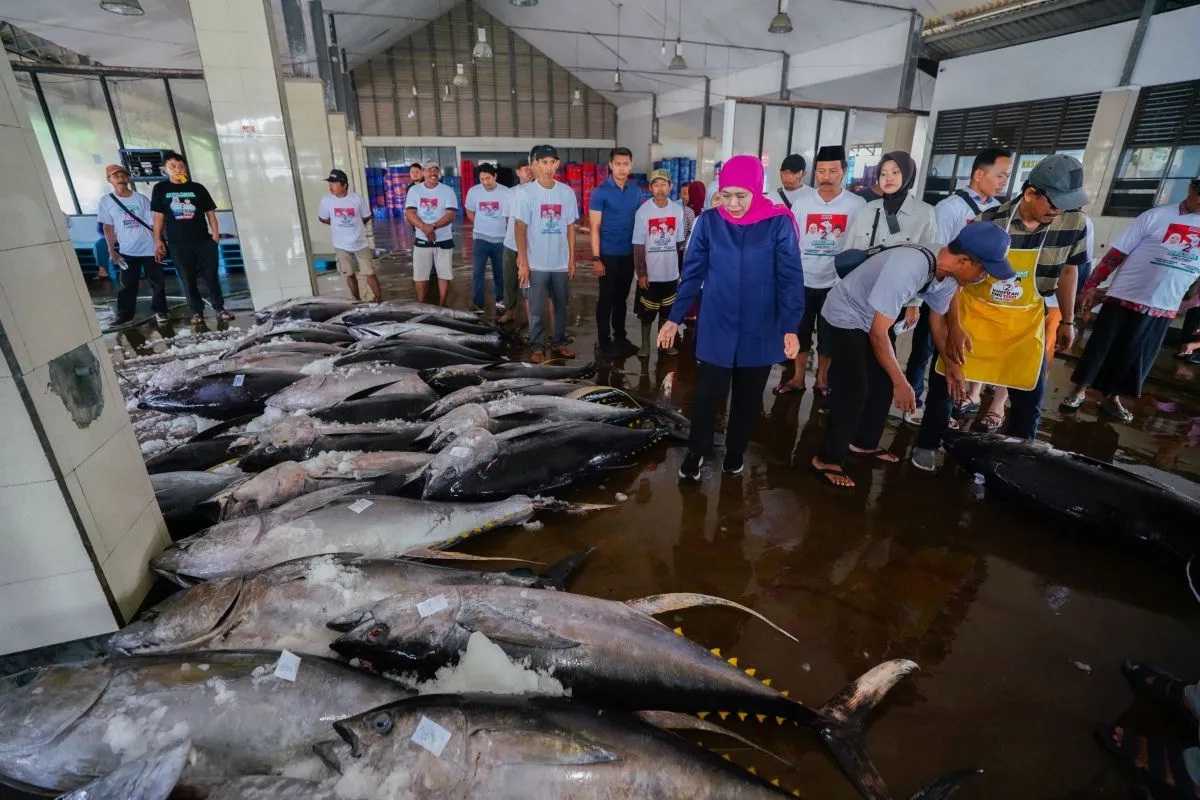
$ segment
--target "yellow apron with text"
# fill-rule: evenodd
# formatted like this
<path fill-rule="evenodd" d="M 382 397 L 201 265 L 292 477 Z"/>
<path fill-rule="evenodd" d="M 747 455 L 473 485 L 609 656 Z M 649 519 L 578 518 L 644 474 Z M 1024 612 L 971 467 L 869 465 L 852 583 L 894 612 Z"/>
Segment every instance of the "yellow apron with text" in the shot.
<path fill-rule="evenodd" d="M 956 298 L 961 325 L 971 338 L 972 350 L 965 354 L 964 375 L 965 380 L 1028 391 L 1036 385 L 1045 358 L 1045 304 L 1036 287 L 1036 269 L 1041 249 L 1009 249 L 1007 259 L 1016 276 L 1003 282 L 988 275 L 982 283 L 962 287 Z M 945 374 L 944 361 L 939 357 L 936 367 L 939 374 Z"/>

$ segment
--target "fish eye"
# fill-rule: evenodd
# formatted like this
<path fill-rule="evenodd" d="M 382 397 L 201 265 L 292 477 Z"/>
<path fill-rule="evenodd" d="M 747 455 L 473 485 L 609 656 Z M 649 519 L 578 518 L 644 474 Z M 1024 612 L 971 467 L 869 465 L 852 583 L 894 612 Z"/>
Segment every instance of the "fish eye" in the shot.
<path fill-rule="evenodd" d="M 386 635 L 388 629 L 383 625 L 374 625 L 367 633 L 367 638 L 372 641 L 376 641 Z"/>
<path fill-rule="evenodd" d="M 390 733 L 393 727 L 393 723 L 390 715 L 385 712 L 381 712 L 373 717 L 369 722 L 372 729 L 377 733 L 381 735 L 386 735 Z"/>

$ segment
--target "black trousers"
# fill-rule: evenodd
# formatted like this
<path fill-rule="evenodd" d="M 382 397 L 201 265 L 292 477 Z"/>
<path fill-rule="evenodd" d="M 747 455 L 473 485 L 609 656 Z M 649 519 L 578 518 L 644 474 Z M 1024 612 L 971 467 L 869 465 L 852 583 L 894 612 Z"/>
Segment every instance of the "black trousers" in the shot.
<path fill-rule="evenodd" d="M 718 406 L 732 392 L 725 436 L 725 450 L 727 455 L 744 453 L 755 424 L 761 415 L 763 394 L 772 366 L 727 368 L 700 362 L 697 369 L 695 393 L 692 402 L 689 450 L 698 455 L 708 457 L 712 450 L 715 419 Z"/>
<path fill-rule="evenodd" d="M 1190 309 L 1186 314 L 1184 319 L 1182 328 L 1183 332 L 1183 342 L 1193 341 L 1200 332 L 1200 305 Z"/>
<path fill-rule="evenodd" d="M 1142 388 L 1155 362 L 1171 322 L 1171 318 L 1151 316 L 1129 309 L 1116 302 L 1106 302 L 1102 307 L 1084 351 L 1072 375 L 1072 380 L 1076 385 L 1093 387 L 1106 396 L 1121 395 L 1140 397 Z"/>
<path fill-rule="evenodd" d="M 166 314 L 168 309 L 166 296 L 165 279 L 162 265 L 155 261 L 154 256 L 123 256 L 128 268 L 120 271 L 120 286 L 117 297 L 117 319 L 123 321 L 131 318 L 135 315 L 140 280 L 143 271 L 152 288 L 152 308 L 155 313 Z"/>
<path fill-rule="evenodd" d="M 951 418 L 953 403 L 945 376 L 932 369 L 929 375 L 929 388 L 925 403 L 925 411 L 916 442 L 916 447 L 927 449 L 936 449 L 940 447 Z M 1026 439 L 1035 439 L 1040 419 L 1040 409 L 1045 391 L 1046 363 L 1044 359 L 1037 383 L 1031 390 L 1009 389 L 1009 408 L 1004 433 L 1010 436 Z"/>
<path fill-rule="evenodd" d="M 906 378 L 912 386 L 919 403 L 925 389 L 926 377 L 936 351 L 932 338 L 930 322 L 930 309 L 928 304 L 923 303 L 920 308 L 919 320 L 912 333 L 912 340 L 911 349 L 905 371 Z"/>
<path fill-rule="evenodd" d="M 602 255 L 600 259 L 606 274 L 598 279 L 598 296 L 596 308 L 598 342 L 603 348 L 615 340 L 628 340 L 625 322 L 628 298 L 635 271 L 632 255 L 620 256 Z"/>
<path fill-rule="evenodd" d="M 827 329 L 831 335 L 832 363 L 830 369 L 830 387 L 833 401 L 830 405 L 830 416 L 820 454 L 820 460 L 826 464 L 842 465 L 851 445 L 863 449 L 878 448 L 894 393 L 892 382 L 874 354 L 868 334 L 860 330 L 845 329 L 830 325 Z"/>
<path fill-rule="evenodd" d="M 168 245 L 171 259 L 174 263 L 184 285 L 190 307 L 194 314 L 203 314 L 204 306 L 198 284 L 198 279 L 204 279 L 213 308 L 218 312 L 224 310 L 224 302 L 218 274 L 218 252 L 216 242 L 207 239 L 200 242 L 180 243 L 169 241 Z"/>

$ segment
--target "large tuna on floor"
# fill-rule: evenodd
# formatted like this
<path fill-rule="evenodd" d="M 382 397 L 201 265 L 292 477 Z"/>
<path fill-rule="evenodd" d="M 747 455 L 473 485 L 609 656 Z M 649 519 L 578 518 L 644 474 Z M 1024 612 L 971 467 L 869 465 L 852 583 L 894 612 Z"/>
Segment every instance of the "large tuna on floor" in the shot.
<path fill-rule="evenodd" d="M 947 438 L 947 451 L 969 471 L 985 475 L 987 490 L 1054 515 L 1086 531 L 1137 544 L 1188 562 L 1200 551 L 1200 501 L 1122 468 L 1075 453 L 1058 450 L 1044 444 L 1008 438 L 1000 435 L 960 435 Z"/>
<path fill-rule="evenodd" d="M 204 374 L 168 389 L 149 389 L 139 397 L 138 408 L 173 413 L 192 413 L 211 419 L 228 420 L 250 414 L 261 413 L 268 398 L 306 376 L 297 370 L 251 368 L 246 370 Z"/>
<path fill-rule="evenodd" d="M 436 398 L 435 392 L 420 379 L 414 381 L 404 380 L 383 387 L 312 411 L 310 416 L 325 421 L 358 424 L 389 420 L 416 419 Z"/>
<path fill-rule="evenodd" d="M 660 429 L 629 429 L 597 422 L 563 422 L 519 428 L 495 435 L 478 427 L 461 431 L 451 445 L 440 452 L 429 464 L 422 496 L 428 499 L 486 499 L 503 497 L 516 493 L 536 494 L 562 489 L 612 468 L 630 465 L 637 456 L 665 438 L 666 432 Z"/>
<path fill-rule="evenodd" d="M 495 381 L 513 378 L 528 378 L 546 380 L 559 380 L 588 378 L 595 374 L 596 368 L 592 362 L 579 366 L 569 366 L 550 364 L 535 364 L 528 362 L 497 362 L 489 364 L 462 364 L 420 371 L 421 377 L 439 394 L 446 395 L 454 391 L 488 381 Z"/>
<path fill-rule="evenodd" d="M 424 412 L 423 416 L 428 419 L 436 419 L 460 406 L 472 403 L 478 404 L 513 395 L 539 395 L 566 396 L 588 387 L 588 384 L 565 380 L 551 380 L 539 378 L 513 378 L 488 381 L 473 385 L 451 392 L 430 405 Z"/>
<path fill-rule="evenodd" d="M 268 398 L 265 405 L 285 412 L 308 411 L 341 402 L 360 394 L 368 394 L 394 384 L 400 384 L 400 390 L 411 393 L 432 394 L 431 390 L 413 369 L 382 362 L 365 362 L 343 367 L 336 367 L 327 373 L 311 375 L 299 380 Z"/>
<path fill-rule="evenodd" d="M 167 800 L 175 788 L 186 766 L 191 749 L 191 741 L 186 739 L 179 744 L 153 752 L 140 758 L 127 762 L 109 774 L 63 796 L 58 800 Z"/>
<path fill-rule="evenodd" d="M 366 557 L 385 558 L 446 548 L 461 540 L 498 527 L 520 524 L 531 519 L 537 507 L 529 497 L 516 496 L 490 503 L 446 503 L 415 500 L 384 495 L 354 494 L 365 486 L 352 483 L 304 495 L 271 511 L 222 522 L 199 534 L 180 541 L 150 560 L 152 569 L 177 583 L 242 575 L 302 557 L 334 553 L 356 553 Z"/>
<path fill-rule="evenodd" d="M 392 301 L 370 304 L 360 304 L 356 308 L 342 313 L 331 321 L 350 326 L 393 321 L 399 322 L 411 320 L 418 317 L 426 317 L 430 319 L 444 319 L 479 326 L 479 317 L 473 313 L 425 303 Z"/>
<path fill-rule="evenodd" d="M 510 572 L 484 572 L 433 565 L 406 559 L 370 559 L 337 554 L 310 557 L 277 565 L 257 573 L 198 584 L 167 599 L 112 636 L 105 644 L 111 651 L 124 654 L 164 653 L 200 649 L 288 649 L 296 652 L 325 653 L 338 635 L 323 622 L 416 586 L 429 587 L 482 584 L 524 587 L 558 587 L 583 557 L 570 557 L 540 575 L 524 569 Z"/>
<path fill-rule="evenodd" d="M 677 714 L 628 713 L 600 709 L 559 698 L 511 698 L 495 696 L 430 695 L 406 699 L 334 724 L 348 747 L 325 749 L 343 777 L 337 786 L 362 787 L 362 793 L 350 795 L 360 800 L 524 800 L 535 798 L 570 798 L 574 800 L 613 800 L 626 797 L 641 800 L 767 800 L 794 795 L 674 733 L 718 733 L 737 740 L 741 746 L 757 747 L 716 725 Z M 948 776 L 920 793 L 913 800 L 946 800 L 965 775 Z"/>
<path fill-rule="evenodd" d="M 316 743 L 330 738 L 330 723 L 402 697 L 405 693 L 390 681 L 359 672 L 333 660 L 304 655 L 293 682 L 274 675 L 279 653 L 230 651 L 179 655 L 121 657 L 29 670 L 0 680 L 0 783 L 52 793 L 72 790 L 113 771 L 152 750 L 191 739 L 194 754 L 180 779 L 183 787 L 207 787 L 237 775 L 268 774 L 309 755 Z"/>
<path fill-rule="evenodd" d="M 172 537 L 186 536 L 216 522 L 218 517 L 214 510 L 203 507 L 204 502 L 233 483 L 244 478 L 239 469 L 226 472 L 184 471 L 153 473 L 150 477 L 156 500 Z"/>
<path fill-rule="evenodd" d="M 339 345 L 348 345 L 354 341 L 345 325 L 299 320 L 294 321 L 270 322 L 251 331 L 248 335 L 233 345 L 223 356 L 231 355 L 238 352 L 284 338 L 291 342 L 302 342 Z"/>
<path fill-rule="evenodd" d="M 303 320 L 323 322 L 354 309 L 355 305 L 352 301 L 329 297 L 303 297 L 284 300 L 270 305 L 258 310 L 255 314 L 256 323 L 262 324 L 268 321 Z"/>
<path fill-rule="evenodd" d="M 346 658 L 357 658 L 381 670 L 425 676 L 459 659 L 473 633 L 480 633 L 530 668 L 551 674 L 577 699 L 610 707 L 691 712 L 725 711 L 796 723 L 819 731 L 853 784 L 866 798 L 888 797 L 887 789 L 865 750 L 861 735 L 866 716 L 895 683 L 918 668 L 914 662 L 903 660 L 886 661 L 858 679 L 823 708 L 813 709 L 793 700 L 738 667 L 736 658 L 726 661 L 655 620 L 653 616 L 701 606 L 729 607 L 748 612 L 794 640 L 788 633 L 754 611 L 727 600 L 698 594 L 668 594 L 621 602 L 561 592 L 494 586 L 417 587 L 329 622 L 331 627 L 351 630 L 331 646 Z"/>
<path fill-rule="evenodd" d="M 433 337 L 406 337 L 408 338 L 379 340 L 352 348 L 334 362 L 337 367 L 370 361 L 382 361 L 419 370 L 458 364 L 486 364 L 495 361 L 495 355 Z"/>
<path fill-rule="evenodd" d="M 239 461 L 239 467 L 248 472 L 258 472 L 286 461 L 305 461 L 326 452 L 366 452 L 410 450 L 426 425 L 421 423 L 387 422 L 360 424 L 327 423 L 315 420 L 307 416 L 293 416 L 280 421 L 267 430 L 246 437 L 238 443 L 250 446 Z"/>

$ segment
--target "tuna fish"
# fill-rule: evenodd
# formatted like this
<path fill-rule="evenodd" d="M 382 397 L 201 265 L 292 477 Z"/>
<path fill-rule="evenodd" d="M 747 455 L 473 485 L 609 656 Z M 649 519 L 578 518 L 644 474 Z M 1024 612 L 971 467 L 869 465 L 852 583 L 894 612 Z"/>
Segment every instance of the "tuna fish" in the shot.
<path fill-rule="evenodd" d="M 207 800 L 297 800 L 346 800 L 345 795 L 339 796 L 332 786 L 302 779 L 270 776 L 250 776 L 235 779 L 223 783 L 208 794 Z"/>
<path fill-rule="evenodd" d="M 452 330 L 436 325 L 412 322 L 387 322 L 351 327 L 350 332 L 359 341 L 369 345 L 379 344 L 385 341 L 400 341 L 412 338 L 422 341 L 443 341 L 471 349 L 498 355 L 504 350 L 505 345 L 498 331 L 481 334 L 469 334 Z"/>
<path fill-rule="evenodd" d="M 462 363 L 473 364 L 485 364 L 495 361 L 495 355 L 431 337 L 409 337 L 405 339 L 379 340 L 369 346 L 354 347 L 334 362 L 338 366 L 371 361 L 381 361 L 417 369 L 424 369 Z"/>
<path fill-rule="evenodd" d="M 231 419 L 208 428 L 170 449 L 154 455 L 146 461 L 147 471 L 152 474 L 179 471 L 203 471 L 238 457 L 249 448 L 249 444 L 239 442 L 243 438 L 236 433 L 254 418 L 253 413 L 242 417 Z"/>
<path fill-rule="evenodd" d="M 151 481 L 157 502 L 172 536 L 179 537 L 189 535 L 218 521 L 213 511 L 200 508 L 202 503 L 234 482 L 245 477 L 239 470 L 217 473 L 202 471 L 181 471 L 151 474 Z"/>
<path fill-rule="evenodd" d="M 59 800 L 166 800 L 175 788 L 186 766 L 191 747 L 190 740 L 185 740 L 179 744 L 157 751 L 124 764 L 108 775 L 60 797 Z"/>
<path fill-rule="evenodd" d="M 436 393 L 421 380 L 403 380 L 363 395 L 311 411 L 311 417 L 325 421 L 351 423 L 366 423 L 384 420 L 415 419 L 436 399 Z"/>
<path fill-rule="evenodd" d="M 252 331 L 224 354 L 227 355 L 283 338 L 293 342 L 305 342 L 325 344 L 350 344 L 354 340 L 344 325 L 306 321 L 287 321 L 285 322 L 270 322 Z"/>
<path fill-rule="evenodd" d="M 305 411 L 328 406 L 364 393 L 368 393 L 399 382 L 409 392 L 419 391 L 423 388 L 428 392 L 428 387 L 412 369 L 381 362 L 366 362 L 334 369 L 328 373 L 312 375 L 299 380 L 268 398 L 265 406 L 286 412 Z"/>
<path fill-rule="evenodd" d="M 218 523 L 204 532 L 178 542 L 151 560 L 151 568 L 177 583 L 242 575 L 298 558 L 331 553 L 355 553 L 366 557 L 385 558 L 444 549 L 463 539 L 500 527 L 524 523 L 532 518 L 537 507 L 529 497 L 516 496 L 489 503 L 442 503 L 360 493 L 367 485 L 347 484 L 302 496 L 271 511 Z"/>
<path fill-rule="evenodd" d="M 369 800 L 521 800 L 532 798 L 570 798 L 574 800 L 614 800 L 621 797 L 645 800 L 763 800 L 793 796 L 789 792 L 670 731 L 719 733 L 754 746 L 713 724 L 673 714 L 635 714 L 598 709 L 560 698 L 512 698 L 495 696 L 429 695 L 403 700 L 333 724 L 349 748 L 326 748 L 342 776 L 334 786 L 340 796 Z M 946 800 L 965 774 L 946 777 L 915 796 L 914 800 Z"/>
<path fill-rule="evenodd" d="M 469 312 L 428 304 L 412 302 L 385 302 L 373 304 L 363 304 L 336 317 L 333 321 L 347 325 L 361 325 L 375 322 L 406 321 L 421 316 L 432 318 L 442 318 L 477 325 L 480 318 Z"/>
<path fill-rule="evenodd" d="M 1200 550 L 1200 502 L 1173 489 L 1122 468 L 1075 453 L 1058 450 L 1044 444 L 993 435 L 956 435 L 947 439 L 946 450 L 968 470 L 985 476 L 987 489 L 1056 516 L 1081 529 L 1141 545 L 1184 561 L 1190 561 Z"/>
<path fill-rule="evenodd" d="M 274 675 L 278 652 L 228 652 L 107 658 L 89 662 L 33 669 L 0 680 L 0 782 L 48 793 L 76 789 L 146 754 L 152 748 L 169 746 L 191 739 L 193 754 L 179 784 L 183 787 L 203 788 L 237 775 L 274 773 L 309 753 L 317 742 L 329 738 L 329 723 L 397 699 L 404 693 L 391 682 L 359 672 L 340 663 L 311 655 L 303 656 L 293 682 Z"/>
<path fill-rule="evenodd" d="M 794 640 L 790 634 L 750 609 L 724 599 L 696 594 L 668 594 L 620 602 L 561 592 L 493 586 L 415 587 L 366 609 L 358 609 L 330 622 L 331 627 L 351 630 L 331 646 L 346 658 L 358 658 L 382 670 L 423 676 L 457 661 L 472 633 L 482 633 L 514 659 L 522 659 L 532 669 L 552 674 L 577 699 L 610 707 L 691 712 L 733 711 L 756 715 L 760 722 L 773 717 L 817 730 L 855 786 L 867 798 L 889 797 L 885 785 L 865 751 L 860 729 L 868 713 L 899 680 L 918 668 L 912 661 L 894 660 L 876 666 L 819 710 L 810 709 L 738 667 L 736 659 L 725 660 L 655 620 L 653 616 L 701 606 L 729 607 L 747 612 Z"/>
<path fill-rule="evenodd" d="M 429 406 L 424 412 L 424 416 L 429 419 L 436 419 L 458 407 L 470 403 L 480 404 L 496 399 L 516 394 L 537 395 L 566 396 L 587 385 L 565 380 L 548 380 L 537 378 L 513 378 L 485 382 L 454 391 Z"/>
<path fill-rule="evenodd" d="M 547 380 L 562 380 L 574 378 L 588 378 L 595 374 L 595 366 L 593 362 L 580 366 L 563 366 L 547 364 L 534 364 L 527 362 L 498 362 L 485 365 L 458 365 L 421 371 L 421 377 L 437 392 L 442 395 L 487 381 L 494 381 L 512 378 L 527 378 Z"/>
<path fill-rule="evenodd" d="M 267 430 L 244 440 L 252 448 L 239 460 L 239 467 L 248 472 L 261 471 L 284 461 L 304 461 L 330 451 L 349 451 L 368 452 L 409 450 L 427 425 L 420 423 L 391 422 L 359 425 L 319 422 L 307 416 L 297 416 L 284 419 Z"/>
<path fill-rule="evenodd" d="M 629 465 L 636 455 L 648 449 L 665 437 L 666 433 L 658 429 L 628 429 L 596 422 L 563 422 L 519 428 L 495 436 L 482 428 L 471 428 L 460 432 L 452 444 L 437 455 L 429 464 L 423 496 L 428 499 L 486 499 L 504 497 L 517 492 L 535 494 L 562 489 L 607 469 Z"/>
<path fill-rule="evenodd" d="M 355 309 L 355 302 L 329 297 L 304 297 L 290 299 L 269 305 L 257 311 L 255 317 L 257 323 L 262 324 L 268 321 L 303 320 L 322 322 Z"/>
<path fill-rule="evenodd" d="M 579 555 L 566 559 L 540 575 L 522 569 L 511 572 L 482 572 L 439 566 L 403 559 L 366 559 L 348 555 L 322 555 L 286 562 L 259 572 L 195 585 L 168 598 L 110 637 L 106 645 L 112 652 L 124 654 L 166 653 L 190 650 L 287 649 L 295 652 L 326 653 L 338 634 L 324 625 L 324 621 L 416 586 L 433 587 L 480 584 L 526 587 L 558 587 L 580 561 Z"/>
<path fill-rule="evenodd" d="M 191 413 L 212 419 L 229 420 L 243 415 L 261 413 L 268 398 L 288 386 L 305 377 L 300 371 L 248 368 L 243 371 L 221 372 L 202 375 L 172 389 L 151 389 L 140 395 L 138 408 L 169 413 Z"/>

